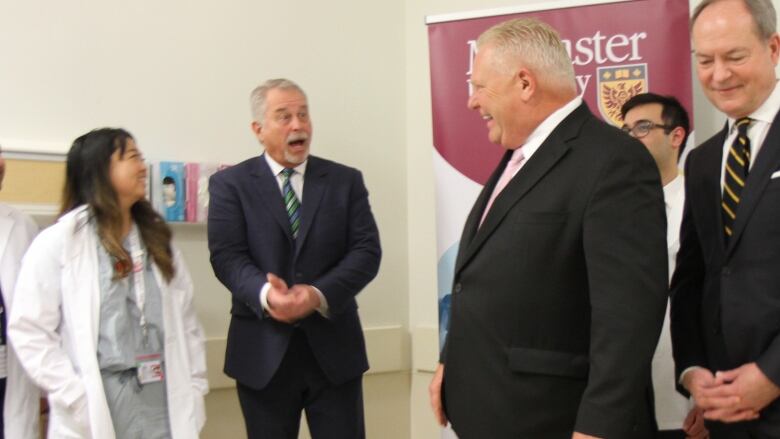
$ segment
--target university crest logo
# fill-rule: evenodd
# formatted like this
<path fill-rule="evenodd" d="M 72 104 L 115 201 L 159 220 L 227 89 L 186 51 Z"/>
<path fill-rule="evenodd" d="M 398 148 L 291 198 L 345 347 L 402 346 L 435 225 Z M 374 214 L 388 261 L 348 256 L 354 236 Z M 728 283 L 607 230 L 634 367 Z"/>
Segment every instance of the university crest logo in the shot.
<path fill-rule="evenodd" d="M 622 123 L 620 112 L 621 107 L 627 100 L 636 95 L 648 91 L 647 64 L 635 64 L 607 67 L 598 67 L 597 72 L 597 88 L 598 107 L 605 121 L 619 127 Z"/>

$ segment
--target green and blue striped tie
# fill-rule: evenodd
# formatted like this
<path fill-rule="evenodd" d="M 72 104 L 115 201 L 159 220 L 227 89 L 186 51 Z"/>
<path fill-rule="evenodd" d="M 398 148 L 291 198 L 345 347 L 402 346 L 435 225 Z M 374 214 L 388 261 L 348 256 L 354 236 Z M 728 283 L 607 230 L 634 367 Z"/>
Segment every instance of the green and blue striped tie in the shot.
<path fill-rule="evenodd" d="M 291 168 L 284 168 L 281 172 L 283 179 L 282 189 L 283 199 L 290 223 L 292 235 L 294 239 L 297 238 L 298 231 L 300 226 L 300 203 L 292 187 L 290 180 L 291 175 L 296 171 Z"/>

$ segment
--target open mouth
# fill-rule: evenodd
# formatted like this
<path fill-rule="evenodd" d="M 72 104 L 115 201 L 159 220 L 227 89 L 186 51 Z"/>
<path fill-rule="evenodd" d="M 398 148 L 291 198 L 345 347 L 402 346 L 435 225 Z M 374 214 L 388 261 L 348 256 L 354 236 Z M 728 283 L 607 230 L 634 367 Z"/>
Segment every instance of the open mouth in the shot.
<path fill-rule="evenodd" d="M 296 140 L 292 140 L 288 142 L 289 147 L 290 146 L 297 147 L 301 147 L 305 145 L 305 139 L 298 139 Z"/>

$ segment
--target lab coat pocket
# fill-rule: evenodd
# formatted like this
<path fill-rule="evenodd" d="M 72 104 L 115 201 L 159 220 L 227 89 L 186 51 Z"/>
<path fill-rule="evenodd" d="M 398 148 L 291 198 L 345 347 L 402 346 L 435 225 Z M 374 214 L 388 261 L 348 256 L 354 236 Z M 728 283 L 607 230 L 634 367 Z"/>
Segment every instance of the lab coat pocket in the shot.
<path fill-rule="evenodd" d="M 65 407 L 59 404 L 50 404 L 50 416 L 49 437 L 53 439 L 90 439 L 89 417 L 86 396 L 83 396 L 73 403 L 71 407 Z"/>
<path fill-rule="evenodd" d="M 193 394 L 195 422 L 196 429 L 199 433 L 201 431 L 206 421 L 206 417 L 205 402 L 203 393 L 197 388 L 193 388 Z"/>

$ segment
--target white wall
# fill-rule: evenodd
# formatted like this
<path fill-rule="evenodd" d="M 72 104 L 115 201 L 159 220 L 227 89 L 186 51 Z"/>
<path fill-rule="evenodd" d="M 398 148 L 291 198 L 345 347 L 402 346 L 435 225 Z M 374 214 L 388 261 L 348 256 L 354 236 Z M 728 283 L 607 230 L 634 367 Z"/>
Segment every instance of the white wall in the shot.
<path fill-rule="evenodd" d="M 4 62 L 0 74 L 0 139 L 8 149 L 18 140 L 58 144 L 64 149 L 76 136 L 101 125 L 122 126 L 133 132 L 148 158 L 235 163 L 262 151 L 249 130 L 248 92 L 262 80 L 283 75 L 297 81 L 308 91 L 314 124 L 313 153 L 362 169 L 380 228 L 384 254 L 380 275 L 359 298 L 365 326 L 406 325 L 408 312 L 404 130 L 404 86 L 403 9 L 393 1 L 374 4 L 350 0 L 323 2 L 277 2 L 248 0 L 228 2 L 182 1 L 87 1 L 55 2 L 35 1 L 0 1 L 0 53 Z M 214 281 L 208 264 L 202 227 L 180 226 L 175 229 L 194 269 L 198 288 L 198 306 L 210 335 L 224 333 L 229 294 Z"/>

